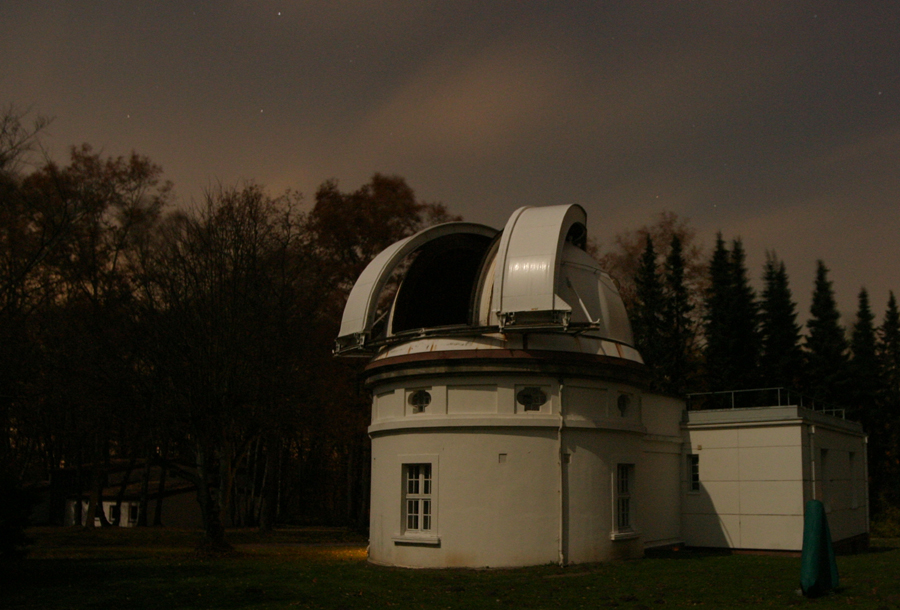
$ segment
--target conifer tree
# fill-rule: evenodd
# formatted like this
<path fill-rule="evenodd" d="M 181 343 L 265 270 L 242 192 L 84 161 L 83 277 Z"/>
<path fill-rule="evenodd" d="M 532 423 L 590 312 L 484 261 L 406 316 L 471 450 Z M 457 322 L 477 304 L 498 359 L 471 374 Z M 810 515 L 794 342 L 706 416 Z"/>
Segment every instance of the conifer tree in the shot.
<path fill-rule="evenodd" d="M 772 253 L 768 253 L 764 269 L 764 281 L 765 285 L 760 310 L 761 348 L 760 368 L 762 385 L 775 387 L 798 388 L 801 380 L 803 356 L 800 346 L 800 327 L 796 321 L 796 306 L 793 300 L 784 263 Z"/>
<path fill-rule="evenodd" d="M 729 311 L 731 320 L 729 338 L 730 349 L 732 356 L 731 360 L 732 376 L 731 381 L 732 389 L 744 389 L 758 386 L 759 380 L 758 371 L 759 355 L 758 309 L 755 292 L 750 285 L 745 264 L 745 253 L 740 239 L 734 239 L 730 259 L 731 281 L 731 306 Z"/>
<path fill-rule="evenodd" d="M 843 402 L 847 399 L 848 379 L 848 347 L 843 328 L 839 325 L 840 315 L 837 309 L 831 282 L 828 278 L 828 269 L 820 259 L 817 264 L 815 285 L 810 312 L 811 316 L 807 324 L 809 333 L 806 340 L 807 362 L 806 391 L 819 399 L 835 403 Z"/>
<path fill-rule="evenodd" d="M 706 293 L 705 304 L 704 329 L 706 341 L 705 358 L 706 374 L 708 389 L 714 391 L 729 389 L 730 376 L 728 371 L 730 358 L 729 347 L 731 287 L 731 269 L 728 252 L 721 234 L 719 232 L 709 267 L 710 284 Z"/>
<path fill-rule="evenodd" d="M 850 342 L 851 354 L 849 369 L 852 381 L 848 393 L 849 406 L 851 410 L 850 417 L 861 422 L 864 428 L 869 434 L 869 447 L 871 454 L 869 461 L 869 471 L 873 495 L 884 483 L 885 462 L 884 456 L 889 444 L 885 432 L 885 422 L 880 409 L 884 396 L 881 385 L 881 377 L 877 359 L 875 326 L 866 289 L 862 288 L 858 297 L 858 310 Z"/>
<path fill-rule="evenodd" d="M 684 394 L 691 386 L 693 374 L 693 346 L 694 332 L 691 314 L 693 309 L 685 280 L 685 263 L 681 239 L 675 234 L 671 241 L 669 254 L 666 259 L 664 280 L 665 298 L 663 310 L 664 323 L 663 328 L 664 360 L 662 389 L 674 394 Z"/>
<path fill-rule="evenodd" d="M 858 312 L 851 339 L 851 372 L 853 377 L 856 397 L 873 403 L 879 391 L 880 379 L 876 354 L 876 339 L 873 315 L 869 303 L 867 290 L 863 287 L 858 296 Z M 867 404 L 856 404 L 857 408 L 866 408 Z"/>
<path fill-rule="evenodd" d="M 877 344 L 877 352 L 884 390 L 878 416 L 879 420 L 877 434 L 873 434 L 874 445 L 882 444 L 880 448 L 872 447 L 873 460 L 872 469 L 872 497 L 881 495 L 884 501 L 895 506 L 900 504 L 900 425 L 900 314 L 894 294 L 891 291 L 882 326 L 878 329 Z M 883 508 L 880 503 L 873 508 Z"/>
<path fill-rule="evenodd" d="M 877 346 L 877 351 L 879 366 L 885 386 L 886 405 L 889 416 L 893 418 L 900 417 L 900 313 L 894 293 L 890 291 L 887 308 L 882 326 L 878 329 Z"/>
<path fill-rule="evenodd" d="M 753 289 L 749 285 L 745 264 L 745 254 L 740 240 L 734 240 L 730 252 L 719 233 L 710 266 L 710 288 L 707 294 L 705 325 L 707 347 L 705 356 L 707 381 L 710 390 L 736 390 L 754 387 L 758 382 L 759 337 L 758 332 L 758 310 Z"/>
<path fill-rule="evenodd" d="M 632 322 L 635 344 L 654 376 L 658 374 L 659 366 L 663 360 L 661 334 L 663 323 L 662 313 L 664 300 L 662 286 L 657 267 L 657 257 L 652 239 L 648 236 L 645 248 L 635 277 L 636 293 Z"/>

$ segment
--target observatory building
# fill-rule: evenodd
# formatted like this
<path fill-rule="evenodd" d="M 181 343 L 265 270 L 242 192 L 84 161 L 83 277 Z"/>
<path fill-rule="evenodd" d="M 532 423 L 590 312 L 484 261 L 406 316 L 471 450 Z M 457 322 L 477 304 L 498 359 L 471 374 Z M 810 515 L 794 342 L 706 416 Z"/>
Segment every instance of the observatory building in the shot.
<path fill-rule="evenodd" d="M 837 429 L 833 464 L 845 453 L 857 454 L 853 483 L 858 488 L 864 478 L 864 438 L 857 424 L 812 421 L 806 410 L 795 407 L 759 414 L 699 417 L 685 410 L 685 401 L 648 390 L 646 367 L 634 346 L 629 320 L 615 284 L 586 251 L 586 213 L 579 205 L 519 208 L 501 231 L 479 224 L 456 222 L 431 227 L 389 246 L 370 263 L 353 287 L 345 308 L 335 353 L 370 357 L 364 376 L 372 397 L 372 477 L 369 560 L 375 563 L 411 567 L 490 567 L 580 563 L 641 556 L 646 547 L 687 542 L 707 546 L 800 549 L 803 501 L 815 493 L 814 459 L 809 426 Z M 755 442 L 775 444 L 793 466 L 775 469 L 786 481 L 769 481 L 753 459 Z M 741 477 L 745 470 L 757 500 L 751 516 L 740 512 Z M 858 493 L 849 537 L 867 531 L 864 493 Z M 713 479 L 734 463 L 728 482 Z M 717 456 L 707 467 L 702 443 Z M 709 495 L 701 475 L 710 472 Z"/>

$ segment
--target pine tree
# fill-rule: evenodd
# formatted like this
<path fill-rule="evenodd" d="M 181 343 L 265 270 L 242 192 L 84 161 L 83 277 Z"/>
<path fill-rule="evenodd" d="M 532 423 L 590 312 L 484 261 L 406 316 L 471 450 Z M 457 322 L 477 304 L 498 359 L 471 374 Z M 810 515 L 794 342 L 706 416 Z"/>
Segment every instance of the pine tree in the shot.
<path fill-rule="evenodd" d="M 849 396 L 853 410 L 853 418 L 858 419 L 869 434 L 869 448 L 871 452 L 869 463 L 869 472 L 871 479 L 870 489 L 875 500 L 879 491 L 885 487 L 885 473 L 889 468 L 885 455 L 890 449 L 889 423 L 884 419 L 882 409 L 886 393 L 882 385 L 882 378 L 877 355 L 876 334 L 873 315 L 869 303 L 867 290 L 863 288 L 859 293 L 857 318 L 852 333 L 850 371 L 852 378 L 852 384 Z"/>
<path fill-rule="evenodd" d="M 876 352 L 876 336 L 873 316 L 869 303 L 867 290 L 862 288 L 858 297 L 858 312 L 851 339 L 851 349 L 850 372 L 852 379 L 852 386 L 848 397 L 851 401 L 850 406 L 854 411 L 866 430 L 873 430 L 879 420 L 877 403 L 882 397 L 881 379 Z"/>
<path fill-rule="evenodd" d="M 652 239 L 648 236 L 645 248 L 635 277 L 636 293 L 632 322 L 635 344 L 655 378 L 655 385 L 659 385 L 659 367 L 663 360 L 663 349 L 662 338 L 663 319 L 662 315 L 664 299 L 662 286 L 657 267 L 657 258 Z"/>
<path fill-rule="evenodd" d="M 707 293 L 705 327 L 707 345 L 705 354 L 707 382 L 710 390 L 736 390 L 749 388 L 757 385 L 759 352 L 758 313 L 754 290 L 749 285 L 745 264 L 745 254 L 740 240 L 734 240 L 732 250 L 727 249 L 719 233 L 710 266 L 710 287 Z"/>
<path fill-rule="evenodd" d="M 873 457 L 870 467 L 872 474 L 871 496 L 896 506 L 900 503 L 900 425 L 900 314 L 894 294 L 891 291 L 883 323 L 878 330 L 877 343 L 877 355 L 884 389 L 875 429 L 871 429 L 870 452 Z M 873 505 L 876 510 L 883 507 L 883 502 Z"/>
<path fill-rule="evenodd" d="M 895 418 L 900 417 L 900 313 L 894 293 L 890 292 L 888 304 L 883 323 L 878 332 L 877 350 L 880 368 L 884 382 L 888 407 L 888 416 Z"/>
<path fill-rule="evenodd" d="M 731 279 L 731 300 L 730 315 L 731 321 L 729 339 L 731 353 L 732 389 L 743 389 L 757 387 L 759 382 L 758 368 L 759 360 L 759 350 L 758 309 L 755 292 L 750 285 L 745 264 L 745 255 L 741 239 L 735 239 L 733 243 L 730 259 Z"/>
<path fill-rule="evenodd" d="M 710 285 L 706 292 L 705 305 L 704 328 L 706 343 L 705 355 L 706 374 L 708 389 L 714 391 L 729 389 L 730 378 L 729 369 L 730 356 L 729 333 L 731 297 L 731 269 L 729 253 L 719 232 L 709 268 Z"/>
<path fill-rule="evenodd" d="M 806 340 L 807 360 L 807 368 L 806 391 L 819 399 L 835 403 L 842 403 L 847 399 L 848 379 L 848 347 L 844 332 L 839 322 L 840 318 L 836 305 L 831 281 L 827 277 L 828 269 L 820 259 L 817 263 L 817 270 L 812 302 L 810 311 L 811 317 L 807 323 L 809 333 Z"/>
<path fill-rule="evenodd" d="M 693 308 L 685 281 L 685 262 L 680 238 L 674 234 L 670 246 L 670 251 L 665 262 L 665 274 L 664 278 L 665 300 L 663 308 L 663 346 L 662 389 L 673 394 L 684 394 L 689 388 L 693 375 L 693 365 L 692 358 L 694 333 L 691 312 Z"/>
<path fill-rule="evenodd" d="M 760 310 L 761 350 L 760 367 L 762 384 L 768 386 L 792 388 L 799 387 L 802 374 L 803 355 L 800 346 L 800 334 L 801 328 L 796 321 L 796 306 L 793 300 L 784 263 L 772 253 L 768 253 L 764 269 L 764 281 L 765 285 Z"/>

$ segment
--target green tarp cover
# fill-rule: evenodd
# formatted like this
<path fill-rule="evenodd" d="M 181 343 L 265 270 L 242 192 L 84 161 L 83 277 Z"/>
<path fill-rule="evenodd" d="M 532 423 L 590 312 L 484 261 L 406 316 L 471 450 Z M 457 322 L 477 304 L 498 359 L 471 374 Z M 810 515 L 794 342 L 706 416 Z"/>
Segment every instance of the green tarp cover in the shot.
<path fill-rule="evenodd" d="M 801 589 L 804 595 L 811 597 L 821 595 L 837 587 L 839 582 L 838 572 L 829 528 L 823 503 L 818 500 L 810 500 L 806 505 L 804 524 L 804 529 L 801 564 Z"/>

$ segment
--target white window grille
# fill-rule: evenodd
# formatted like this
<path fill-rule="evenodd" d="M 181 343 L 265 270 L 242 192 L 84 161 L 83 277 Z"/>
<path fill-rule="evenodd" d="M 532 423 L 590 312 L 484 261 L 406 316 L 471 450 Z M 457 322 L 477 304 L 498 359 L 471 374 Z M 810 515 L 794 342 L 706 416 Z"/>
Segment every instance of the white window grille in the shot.
<path fill-rule="evenodd" d="M 618 464 L 616 472 L 615 493 L 615 529 L 617 533 L 633 532 L 633 508 L 632 497 L 634 486 L 634 464 Z"/>
<path fill-rule="evenodd" d="M 432 531 L 432 468 L 430 463 L 422 464 L 408 464 L 404 466 L 405 476 L 405 532 L 410 533 L 423 533 Z"/>
<path fill-rule="evenodd" d="M 687 457 L 688 461 L 687 463 L 688 471 L 689 491 L 694 492 L 700 492 L 699 455 L 693 454 L 689 454 Z"/>

